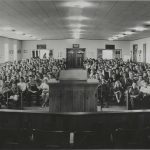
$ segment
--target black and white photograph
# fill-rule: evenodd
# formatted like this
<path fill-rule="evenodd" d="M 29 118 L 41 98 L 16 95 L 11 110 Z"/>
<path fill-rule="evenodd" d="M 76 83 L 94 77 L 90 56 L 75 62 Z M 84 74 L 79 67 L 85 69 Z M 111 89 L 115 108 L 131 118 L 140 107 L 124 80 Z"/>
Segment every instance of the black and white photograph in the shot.
<path fill-rule="evenodd" d="M 99 150 L 104 149 L 150 149 L 150 0 L 0 0 L 0 150 L 25 150 L 40 149 L 38 150 L 73 149 L 95 149 Z"/>

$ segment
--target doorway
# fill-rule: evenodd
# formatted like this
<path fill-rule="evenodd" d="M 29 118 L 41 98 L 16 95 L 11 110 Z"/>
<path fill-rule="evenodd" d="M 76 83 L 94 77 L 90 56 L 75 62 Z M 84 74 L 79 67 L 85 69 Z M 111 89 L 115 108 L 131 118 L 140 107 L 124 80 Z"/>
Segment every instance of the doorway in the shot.
<path fill-rule="evenodd" d="M 143 44 L 143 62 L 146 63 L 146 44 L 147 43 Z"/>
<path fill-rule="evenodd" d="M 67 53 L 66 51 L 67 57 L 66 56 L 67 59 L 67 68 L 83 68 L 83 63 L 85 56 L 85 48 L 68 48 L 66 49 Z"/>
<path fill-rule="evenodd" d="M 133 46 L 133 62 L 137 62 L 137 54 L 138 46 L 139 45 L 135 44 Z"/>

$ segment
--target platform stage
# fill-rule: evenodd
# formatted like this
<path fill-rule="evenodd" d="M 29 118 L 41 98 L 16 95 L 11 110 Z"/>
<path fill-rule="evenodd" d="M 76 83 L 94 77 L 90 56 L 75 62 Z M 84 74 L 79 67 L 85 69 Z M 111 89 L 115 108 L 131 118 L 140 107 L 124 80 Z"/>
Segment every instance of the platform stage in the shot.
<path fill-rule="evenodd" d="M 21 149 L 90 149 L 150 149 L 149 141 L 150 131 L 149 133 L 150 115 L 150 110 L 130 110 L 115 112 L 107 112 L 85 113 L 87 112 L 79 113 L 76 112 L 72 113 L 50 113 L 41 111 L 33 110 L 12 110 L 8 109 L 4 110 L 0 109 L 0 129 L 1 149 L 10 149 L 14 150 Z"/>
<path fill-rule="evenodd" d="M 98 83 L 96 82 L 87 82 L 87 70 L 73 69 L 71 70 L 63 70 L 60 74 L 60 82 L 58 83 L 49 83 L 50 91 L 49 110 L 51 112 L 96 112 L 97 110 L 97 101 L 95 97 L 95 94 Z"/>

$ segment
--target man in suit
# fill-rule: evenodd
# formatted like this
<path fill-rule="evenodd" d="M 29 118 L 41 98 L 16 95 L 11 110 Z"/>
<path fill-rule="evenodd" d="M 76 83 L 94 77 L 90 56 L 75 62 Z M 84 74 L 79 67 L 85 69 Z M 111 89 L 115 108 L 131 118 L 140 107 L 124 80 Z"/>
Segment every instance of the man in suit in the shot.
<path fill-rule="evenodd" d="M 29 77 L 29 82 L 27 83 L 28 97 L 28 105 L 30 106 L 31 105 L 31 101 L 35 101 L 35 99 L 37 104 L 38 102 L 39 104 L 39 100 L 40 92 L 37 85 L 35 80 L 31 74 Z M 37 99 L 34 98 L 33 100 L 33 97 L 37 97 L 35 98 Z"/>
<path fill-rule="evenodd" d="M 108 85 L 106 80 L 105 80 L 103 75 L 102 75 L 98 86 L 97 89 L 97 95 L 96 95 L 98 99 L 98 103 L 100 103 L 101 109 L 101 111 L 104 105 L 104 102 L 106 102 L 106 106 L 108 107 L 108 95 L 109 97 L 108 92 Z"/>

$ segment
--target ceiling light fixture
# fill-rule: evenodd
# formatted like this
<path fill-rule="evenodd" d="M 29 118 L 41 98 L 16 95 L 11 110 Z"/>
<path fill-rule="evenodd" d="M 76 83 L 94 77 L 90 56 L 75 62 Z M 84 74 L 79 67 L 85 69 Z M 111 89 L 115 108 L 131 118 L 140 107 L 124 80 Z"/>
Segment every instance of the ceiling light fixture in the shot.
<path fill-rule="evenodd" d="M 43 40 L 40 38 L 36 39 L 39 40 Z"/>
<path fill-rule="evenodd" d="M 125 35 L 131 35 L 135 33 L 136 32 L 129 31 L 124 32 Z"/>
<path fill-rule="evenodd" d="M 37 37 L 33 36 L 32 37 L 33 39 L 37 39 Z"/>
<path fill-rule="evenodd" d="M 112 37 L 113 40 L 117 40 L 119 38 L 115 36 Z"/>
<path fill-rule="evenodd" d="M 76 34 L 72 36 L 74 37 L 72 38 L 76 39 L 80 39 L 80 35 L 78 34 Z"/>
<path fill-rule="evenodd" d="M 67 17 L 66 19 L 71 20 L 76 20 L 80 21 L 85 20 L 89 20 L 89 18 L 88 17 L 80 16 L 69 16 L 71 17 Z"/>
<path fill-rule="evenodd" d="M 23 32 L 19 31 L 14 32 L 19 35 L 23 35 Z"/>
<path fill-rule="evenodd" d="M 27 34 L 22 34 L 27 37 L 31 37 L 33 35 Z"/>
<path fill-rule="evenodd" d="M 125 35 L 123 34 L 118 34 L 120 35 L 116 35 L 116 37 L 121 38 L 125 37 Z"/>
<path fill-rule="evenodd" d="M 93 6 L 93 4 L 89 2 L 83 1 L 84 0 L 81 1 L 77 0 L 79 1 L 75 0 L 77 1 L 67 2 L 62 5 L 66 7 L 71 7 L 82 8 L 89 7 Z"/>
<path fill-rule="evenodd" d="M 147 21 L 144 23 L 150 25 L 150 21 Z"/>
<path fill-rule="evenodd" d="M 10 31 L 14 30 L 14 28 L 10 26 L 5 26 L 7 27 L 3 27 L 2 30 L 6 31 Z"/>
<path fill-rule="evenodd" d="M 111 38 L 108 38 L 109 41 L 113 41 L 115 39 Z"/>
<path fill-rule="evenodd" d="M 77 33 L 78 32 L 82 32 L 87 31 L 79 28 L 76 29 L 71 29 L 70 31 Z"/>
<path fill-rule="evenodd" d="M 138 27 L 132 28 L 133 30 L 138 31 L 143 31 L 147 30 L 147 28 L 140 26 Z"/>
<path fill-rule="evenodd" d="M 79 28 L 87 26 L 88 25 L 80 24 L 71 24 L 68 26 L 75 28 Z"/>
<path fill-rule="evenodd" d="M 80 38 L 80 34 L 82 33 L 78 32 L 74 32 L 73 34 L 73 38 L 78 39 Z"/>

